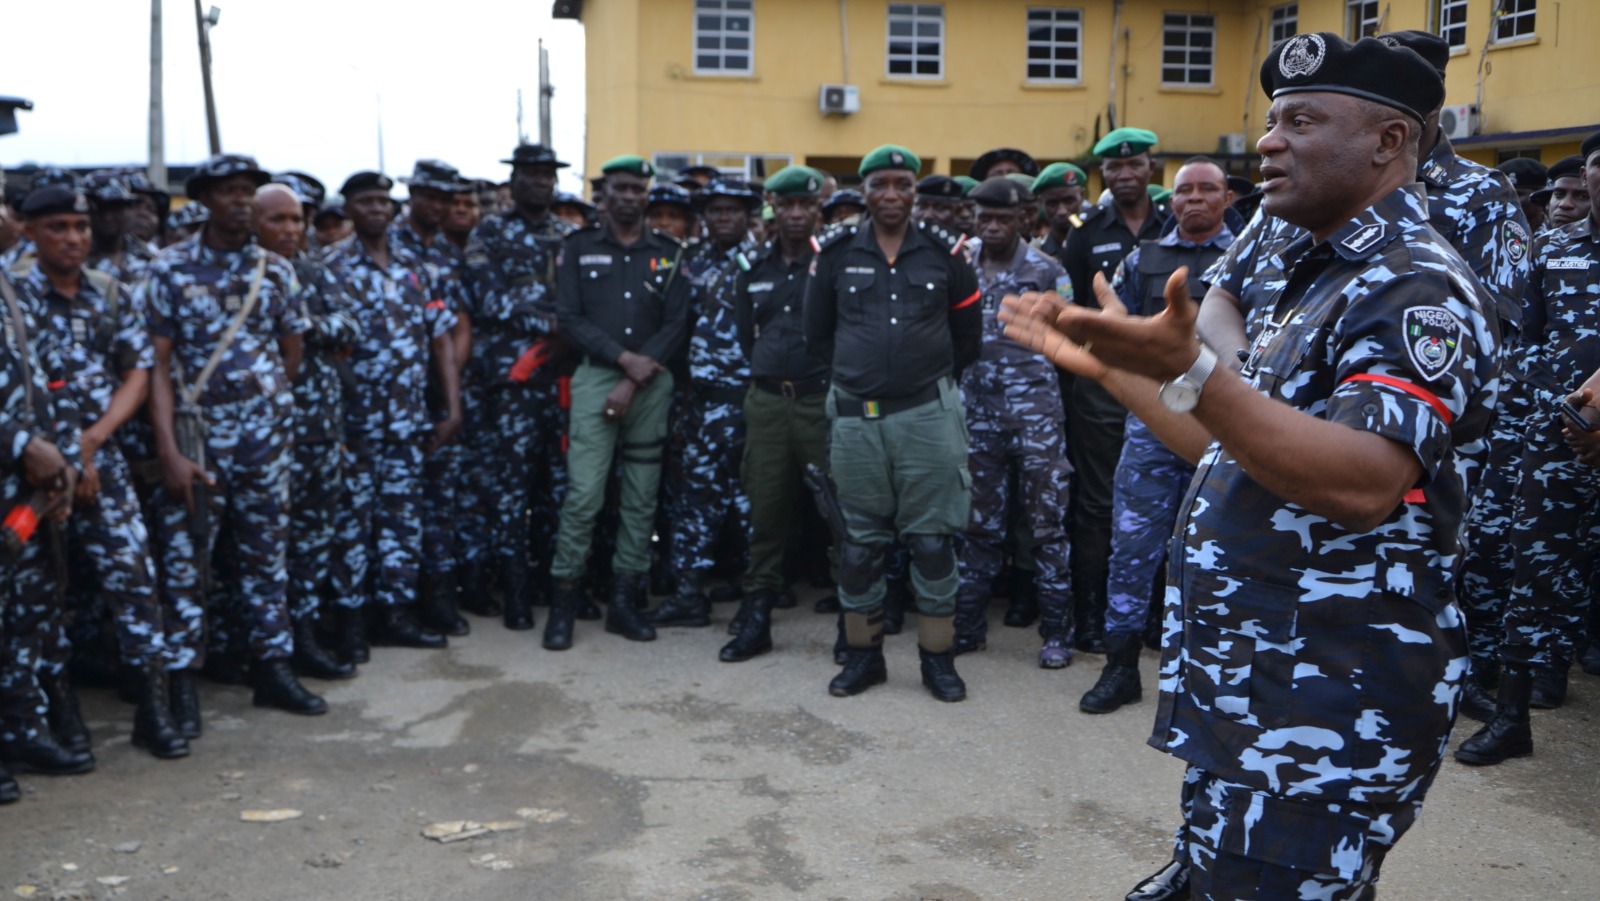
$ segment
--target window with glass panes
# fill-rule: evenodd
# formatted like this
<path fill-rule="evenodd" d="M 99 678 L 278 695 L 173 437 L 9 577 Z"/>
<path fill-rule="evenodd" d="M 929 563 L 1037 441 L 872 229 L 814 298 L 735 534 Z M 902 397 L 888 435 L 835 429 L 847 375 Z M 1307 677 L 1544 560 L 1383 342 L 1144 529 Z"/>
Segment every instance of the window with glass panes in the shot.
<path fill-rule="evenodd" d="M 887 15 L 887 74 L 892 77 L 925 78 L 939 78 L 943 76 L 942 62 L 944 35 L 943 5 L 922 3 L 889 3 Z"/>
<path fill-rule="evenodd" d="M 1027 11 L 1027 77 L 1030 82 L 1077 83 L 1081 80 L 1080 71 L 1082 10 L 1076 9 L 1034 7 Z"/>
<path fill-rule="evenodd" d="M 1215 30 L 1215 17 L 1210 15 L 1166 13 L 1163 24 L 1163 56 L 1161 81 L 1164 86 L 1210 86 L 1213 81 Z"/>
<path fill-rule="evenodd" d="M 753 0 L 695 0 L 694 8 L 695 16 L 694 40 L 695 44 L 694 71 L 698 74 L 751 74 L 753 70 Z"/>
<path fill-rule="evenodd" d="M 1380 3 L 1376 0 L 1347 0 L 1346 25 L 1346 38 L 1352 42 L 1376 34 L 1380 19 Z"/>
<path fill-rule="evenodd" d="M 1466 29 L 1468 0 L 1434 0 L 1434 31 L 1449 44 L 1452 49 L 1462 48 L 1466 47 Z"/>
<path fill-rule="evenodd" d="M 1536 0 L 1500 0 L 1495 27 L 1495 41 L 1514 40 L 1535 35 L 1535 25 Z"/>
<path fill-rule="evenodd" d="M 1270 14 L 1270 43 L 1275 46 L 1298 32 L 1298 3 L 1288 3 L 1271 8 Z"/>

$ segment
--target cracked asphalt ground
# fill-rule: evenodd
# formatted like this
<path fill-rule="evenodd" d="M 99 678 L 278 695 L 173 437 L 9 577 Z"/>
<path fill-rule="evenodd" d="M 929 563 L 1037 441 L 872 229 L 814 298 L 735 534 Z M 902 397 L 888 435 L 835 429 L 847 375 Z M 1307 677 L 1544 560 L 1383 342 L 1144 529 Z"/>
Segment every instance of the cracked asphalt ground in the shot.
<path fill-rule="evenodd" d="M 99 770 L 74 779 L 23 776 L 24 800 L 0 811 L 0 897 L 171 899 L 505 899 L 725 901 L 861 898 L 865 901 L 1117 899 L 1168 855 L 1181 767 L 1144 743 L 1153 715 L 1155 657 L 1145 653 L 1145 701 L 1112 716 L 1083 716 L 1075 704 L 1099 672 L 1102 658 L 1081 656 L 1064 672 L 1038 670 L 1033 632 L 1005 628 L 994 610 L 989 650 L 958 661 L 971 693 L 965 704 L 938 704 L 920 688 L 913 630 L 886 641 L 890 682 L 851 700 L 827 696 L 833 618 L 812 614 L 808 603 L 777 614 L 776 652 L 741 665 L 715 661 L 732 606 L 718 606 L 714 629 L 665 631 L 655 644 L 631 644 L 580 622 L 575 649 L 558 655 L 538 648 L 538 632 L 512 633 L 485 619 L 443 653 L 379 648 L 354 682 L 315 683 L 333 705 L 329 716 L 307 719 L 252 708 L 246 689 L 202 684 L 206 731 L 186 760 L 164 763 L 128 746 L 131 710 L 106 690 L 85 691 L 84 709 L 96 737 Z M 1571 699 L 1563 710 L 1535 712 L 1536 756 L 1481 770 L 1446 762 L 1420 822 L 1385 866 L 1385 899 L 1595 898 L 1599 884 L 1600 680 L 1574 670 Z M 421 836 L 428 825 L 464 819 L 502 829 L 447 845 Z M 300 818 L 271 823 L 241 822 L 244 810 L 301 810 Z"/>

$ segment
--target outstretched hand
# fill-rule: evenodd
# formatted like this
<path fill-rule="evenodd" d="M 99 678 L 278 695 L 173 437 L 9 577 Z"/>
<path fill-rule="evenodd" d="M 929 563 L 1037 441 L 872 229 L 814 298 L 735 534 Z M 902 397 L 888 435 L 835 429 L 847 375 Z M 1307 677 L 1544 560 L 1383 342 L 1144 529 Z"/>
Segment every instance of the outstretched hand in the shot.
<path fill-rule="evenodd" d="M 1042 354 L 1055 365 L 1076 375 L 1096 380 L 1104 378 L 1108 367 L 1078 344 L 1069 339 L 1058 323 L 1070 304 L 1054 291 L 1044 292 L 1027 292 L 1021 295 L 1008 295 L 1002 299 L 998 318 L 1005 326 L 1004 331 L 1008 337 Z"/>
<path fill-rule="evenodd" d="M 1189 295 L 1187 284 L 1188 267 L 1180 267 L 1169 277 L 1164 290 L 1166 309 L 1152 317 L 1129 316 L 1101 275 L 1095 275 L 1094 290 L 1102 311 L 1076 307 L 1065 311 L 1058 325 L 1070 339 L 1083 345 L 1107 366 L 1161 382 L 1169 381 L 1186 372 L 1200 353 L 1196 327 L 1198 306 Z"/>

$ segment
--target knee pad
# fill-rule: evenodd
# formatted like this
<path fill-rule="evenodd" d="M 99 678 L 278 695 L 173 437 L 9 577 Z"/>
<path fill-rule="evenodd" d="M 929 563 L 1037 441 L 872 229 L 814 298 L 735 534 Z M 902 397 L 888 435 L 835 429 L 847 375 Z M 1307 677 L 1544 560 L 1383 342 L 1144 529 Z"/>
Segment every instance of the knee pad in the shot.
<path fill-rule="evenodd" d="M 918 576 L 932 583 L 947 578 L 954 574 L 956 567 L 956 559 L 951 536 L 936 535 L 910 535 L 905 538 L 912 564 Z"/>
<path fill-rule="evenodd" d="M 880 545 L 868 545 L 847 540 L 842 543 L 839 557 L 840 587 L 847 595 L 863 596 L 884 575 L 884 548 Z"/>

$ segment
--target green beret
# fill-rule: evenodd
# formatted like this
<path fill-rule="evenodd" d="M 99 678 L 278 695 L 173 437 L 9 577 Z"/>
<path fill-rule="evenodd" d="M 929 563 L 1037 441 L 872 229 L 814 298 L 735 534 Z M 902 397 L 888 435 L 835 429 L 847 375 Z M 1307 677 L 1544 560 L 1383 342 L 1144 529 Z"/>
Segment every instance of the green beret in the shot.
<path fill-rule="evenodd" d="M 823 175 L 811 167 L 800 165 L 791 165 L 779 170 L 765 180 L 763 187 L 767 193 L 779 196 L 820 196 L 824 179 Z"/>
<path fill-rule="evenodd" d="M 614 172 L 623 172 L 645 178 L 652 178 L 655 173 L 655 167 L 641 156 L 635 155 L 624 155 L 613 158 L 602 165 L 601 170 L 602 174 L 610 174 Z"/>
<path fill-rule="evenodd" d="M 1157 203 L 1163 203 L 1173 195 L 1172 190 L 1157 184 L 1147 184 L 1147 193 L 1151 200 Z"/>
<path fill-rule="evenodd" d="M 1083 186 L 1087 183 L 1087 175 L 1081 169 L 1070 163 L 1058 162 L 1045 167 L 1036 178 L 1033 187 L 1035 193 L 1058 187 Z"/>
<path fill-rule="evenodd" d="M 970 194 L 971 190 L 979 185 L 979 180 L 970 176 L 962 175 L 954 176 L 954 180 L 962 186 L 963 190 L 963 196 Z"/>
<path fill-rule="evenodd" d="M 874 149 L 863 158 L 857 173 L 864 178 L 872 172 L 888 169 L 901 169 L 917 173 L 921 167 L 921 159 L 909 150 L 897 145 L 887 144 Z"/>
<path fill-rule="evenodd" d="M 1017 183 L 1029 191 L 1032 191 L 1036 181 L 1035 177 L 1021 172 L 1009 173 L 1003 177 L 1005 177 Z"/>
<path fill-rule="evenodd" d="M 1093 149 L 1094 154 L 1102 158 L 1125 158 L 1148 152 L 1150 148 L 1158 144 L 1160 140 L 1155 133 L 1144 129 L 1123 127 L 1113 130 L 1098 142 Z"/>

